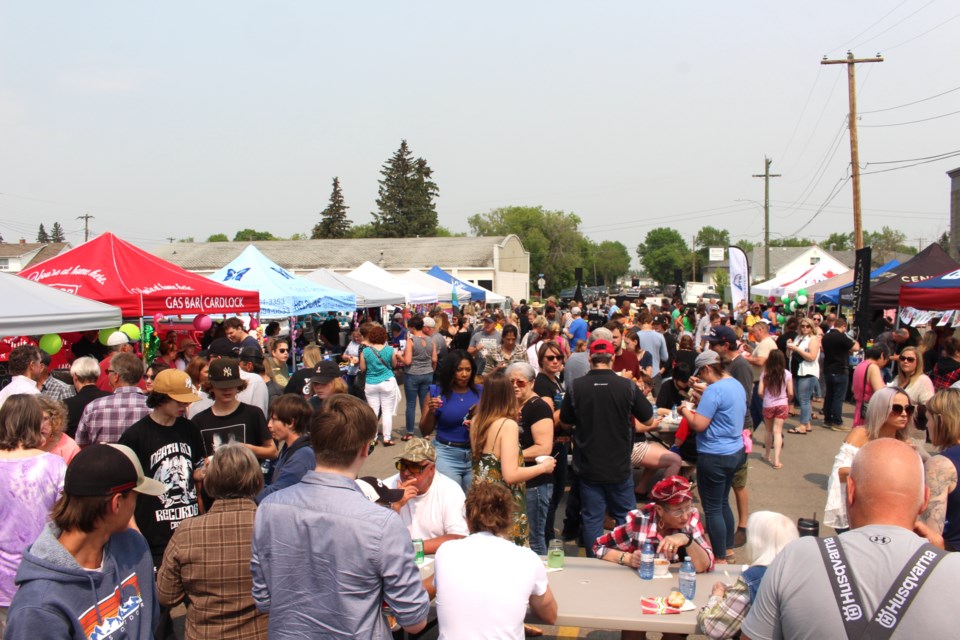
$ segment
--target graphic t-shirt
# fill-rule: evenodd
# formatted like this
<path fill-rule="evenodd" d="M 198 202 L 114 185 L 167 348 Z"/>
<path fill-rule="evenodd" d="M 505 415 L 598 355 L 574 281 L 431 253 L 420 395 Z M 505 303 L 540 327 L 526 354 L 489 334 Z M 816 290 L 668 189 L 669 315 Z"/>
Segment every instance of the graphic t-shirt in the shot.
<path fill-rule="evenodd" d="M 187 419 L 179 418 L 170 426 L 160 425 L 148 415 L 132 425 L 121 437 L 119 443 L 129 447 L 136 453 L 146 476 L 151 477 L 165 485 L 168 489 L 166 493 L 158 497 L 139 495 L 134 516 L 138 527 L 150 545 L 155 565 L 159 564 L 167 544 L 181 521 L 199 515 L 196 486 L 193 480 L 193 471 L 203 457 L 203 445 L 196 427 Z"/>
<path fill-rule="evenodd" d="M 263 412 L 257 407 L 241 402 L 236 410 L 228 415 L 220 416 L 215 415 L 211 407 L 193 416 L 192 421 L 199 431 L 202 438 L 204 456 L 212 456 L 218 446 L 232 442 L 248 444 L 259 446 L 271 438 Z"/>

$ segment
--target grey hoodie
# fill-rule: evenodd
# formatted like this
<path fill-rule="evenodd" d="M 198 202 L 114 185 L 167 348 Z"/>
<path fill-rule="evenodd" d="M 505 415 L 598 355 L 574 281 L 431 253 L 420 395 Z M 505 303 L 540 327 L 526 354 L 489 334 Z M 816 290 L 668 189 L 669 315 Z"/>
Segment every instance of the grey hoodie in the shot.
<path fill-rule="evenodd" d="M 101 570 L 89 570 L 82 568 L 58 540 L 60 532 L 53 523 L 48 523 L 38 538 L 25 552 L 15 580 L 19 588 L 9 608 L 5 640 L 27 640 L 71 638 L 95 640 L 112 639 L 116 640 L 153 638 L 153 631 L 159 615 L 152 561 L 148 545 L 142 535 L 131 529 L 112 535 L 104 550 Z"/>

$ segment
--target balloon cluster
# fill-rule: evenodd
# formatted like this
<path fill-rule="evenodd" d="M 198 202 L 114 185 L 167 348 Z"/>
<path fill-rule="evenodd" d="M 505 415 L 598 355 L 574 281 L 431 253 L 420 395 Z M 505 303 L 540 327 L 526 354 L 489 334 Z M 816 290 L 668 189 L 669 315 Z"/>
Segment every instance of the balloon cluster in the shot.
<path fill-rule="evenodd" d="M 806 306 L 808 304 L 809 300 L 806 289 L 802 288 L 795 294 L 785 294 L 781 297 L 781 301 L 783 304 L 786 311 L 795 312 L 800 307 Z"/>

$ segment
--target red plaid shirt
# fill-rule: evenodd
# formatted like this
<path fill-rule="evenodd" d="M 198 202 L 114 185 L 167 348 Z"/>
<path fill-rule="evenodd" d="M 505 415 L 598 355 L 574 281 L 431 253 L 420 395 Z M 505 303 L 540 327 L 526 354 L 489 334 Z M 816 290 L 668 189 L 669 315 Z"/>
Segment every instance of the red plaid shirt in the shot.
<path fill-rule="evenodd" d="M 631 553 L 640 550 L 644 542 L 649 539 L 656 547 L 664 536 L 658 529 L 654 503 L 650 503 L 640 509 L 634 510 L 628 513 L 625 524 L 619 526 L 597 539 L 594 545 L 594 554 L 601 559 L 608 550 L 614 547 L 622 551 Z M 710 561 L 708 572 L 714 569 L 714 555 L 711 547 L 704 537 L 704 532 L 699 520 L 699 512 L 694 508 L 689 522 L 680 532 L 691 535 L 694 543 L 698 544 L 706 551 Z M 669 560 L 673 562 L 679 562 L 679 555 L 675 553 Z M 665 535 L 671 535 L 679 531 L 668 531 Z"/>

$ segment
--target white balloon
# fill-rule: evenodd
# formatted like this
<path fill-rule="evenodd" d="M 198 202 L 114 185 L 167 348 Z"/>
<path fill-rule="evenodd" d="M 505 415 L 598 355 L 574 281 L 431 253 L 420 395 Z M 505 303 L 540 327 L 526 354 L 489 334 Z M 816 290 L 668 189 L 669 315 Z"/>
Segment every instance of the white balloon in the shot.
<path fill-rule="evenodd" d="M 800 306 L 804 306 L 806 305 L 808 301 L 808 297 L 806 296 L 798 296 L 797 301 L 797 302 Z"/>

